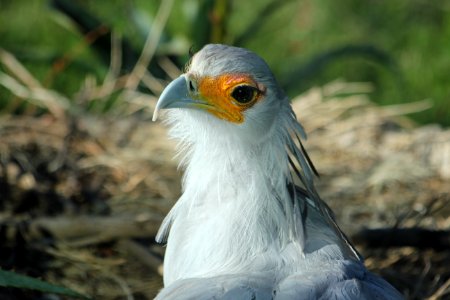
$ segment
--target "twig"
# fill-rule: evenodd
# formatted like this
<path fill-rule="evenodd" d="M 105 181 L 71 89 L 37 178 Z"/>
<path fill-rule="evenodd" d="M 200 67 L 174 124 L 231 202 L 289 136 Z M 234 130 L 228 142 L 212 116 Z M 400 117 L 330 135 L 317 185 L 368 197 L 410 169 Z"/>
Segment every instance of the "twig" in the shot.
<path fill-rule="evenodd" d="M 439 289 L 431 296 L 425 299 L 428 300 L 433 300 L 444 299 L 440 297 L 442 297 L 450 292 L 450 278 L 442 285 L 441 285 Z"/>
<path fill-rule="evenodd" d="M 117 246 L 125 252 L 130 255 L 137 259 L 144 265 L 155 272 L 162 276 L 162 269 L 163 263 L 162 259 L 155 255 L 154 255 L 141 245 L 131 240 L 127 239 L 122 239 L 124 240 L 120 240 Z"/>
<path fill-rule="evenodd" d="M 110 66 L 101 86 L 93 92 L 91 98 L 102 98 L 111 95 L 114 91 L 118 89 L 117 85 L 120 85 L 120 73 L 122 62 L 122 49 L 121 36 L 116 32 L 111 32 L 111 53 Z"/>
<path fill-rule="evenodd" d="M 112 81 L 119 77 L 122 64 L 122 46 L 121 48 L 122 43 L 122 39 L 120 34 L 114 31 L 111 35 L 111 59 L 109 68 L 104 80 L 105 83 L 111 81 Z"/>
<path fill-rule="evenodd" d="M 105 274 L 105 275 L 110 278 L 118 284 L 125 294 L 127 300 L 134 300 L 134 298 L 131 290 L 127 283 L 126 284 L 125 280 L 111 272 L 109 272 Z"/>
<path fill-rule="evenodd" d="M 421 273 L 419 277 L 416 281 L 414 290 L 413 290 L 411 298 L 415 299 L 424 285 L 424 281 L 427 276 L 430 273 L 431 267 L 430 257 L 426 257 L 423 257 L 425 265 L 425 266 Z"/>
<path fill-rule="evenodd" d="M 10 72 L 16 76 L 22 83 L 29 87 L 33 88 L 42 87 L 39 81 L 33 77 L 23 65 L 10 53 L 1 48 L 0 49 L 0 60 Z"/>
<path fill-rule="evenodd" d="M 104 217 L 92 216 L 70 217 L 62 217 L 52 218 L 44 217 L 36 219 L 30 221 L 28 236 L 32 239 L 37 239 L 42 237 L 44 232 L 49 233 L 58 240 L 63 241 L 72 246 L 84 246 L 113 240 L 125 238 L 150 237 L 155 236 L 161 221 L 161 217 L 153 214 L 142 214 L 140 215 L 124 215 Z M 7 221 L 11 224 L 13 222 Z"/>
<path fill-rule="evenodd" d="M 165 57 L 162 57 L 158 59 L 158 62 L 161 67 L 169 76 L 170 77 L 174 79 L 181 75 L 182 72 L 181 71 L 169 58 Z"/>
<path fill-rule="evenodd" d="M 160 94 L 163 90 L 164 89 L 164 85 L 148 71 L 146 71 L 141 79 L 143 84 L 149 89 L 156 95 Z"/>
<path fill-rule="evenodd" d="M 54 116 L 58 117 L 62 117 L 65 115 L 65 111 L 69 108 L 70 102 L 67 98 L 59 94 L 54 91 L 49 90 L 39 87 L 27 87 L 23 85 L 16 80 L 12 77 L 0 71 L 0 85 L 2 85 L 9 90 L 15 95 L 30 102 L 34 103 L 34 104 L 48 109 Z"/>
<path fill-rule="evenodd" d="M 149 33 L 143 49 L 141 54 L 127 82 L 126 86 L 131 89 L 136 89 L 139 83 L 144 75 L 151 60 L 157 48 L 164 27 L 170 14 L 173 4 L 174 0 L 163 0 L 160 6 L 156 16 L 155 20 Z"/>

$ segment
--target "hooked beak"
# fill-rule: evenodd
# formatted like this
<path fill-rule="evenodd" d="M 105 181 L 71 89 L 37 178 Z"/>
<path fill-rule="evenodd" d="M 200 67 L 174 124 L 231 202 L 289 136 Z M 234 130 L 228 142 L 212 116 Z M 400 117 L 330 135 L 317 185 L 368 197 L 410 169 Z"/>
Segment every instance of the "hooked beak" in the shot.
<path fill-rule="evenodd" d="M 187 87 L 186 79 L 185 75 L 181 75 L 181 76 L 174 80 L 165 88 L 161 94 L 157 103 L 154 111 L 152 120 L 155 121 L 157 120 L 159 110 L 163 109 L 174 108 L 186 107 L 193 102 L 189 95 Z"/>
<path fill-rule="evenodd" d="M 157 120 L 159 111 L 163 109 L 178 108 L 206 108 L 211 106 L 209 104 L 199 99 L 193 99 L 189 91 L 188 86 L 188 80 L 184 74 L 179 77 L 171 82 L 163 91 L 159 98 L 154 111 L 152 120 L 155 121 Z"/>

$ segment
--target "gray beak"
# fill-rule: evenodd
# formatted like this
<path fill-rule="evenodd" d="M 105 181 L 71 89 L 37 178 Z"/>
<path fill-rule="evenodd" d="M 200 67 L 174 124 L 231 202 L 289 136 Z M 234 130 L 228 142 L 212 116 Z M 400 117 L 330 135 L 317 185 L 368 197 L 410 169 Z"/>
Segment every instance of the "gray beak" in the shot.
<path fill-rule="evenodd" d="M 157 103 L 154 111 L 152 120 L 156 121 L 158 117 L 158 113 L 161 109 L 178 108 L 192 107 L 198 101 L 194 101 L 190 96 L 187 85 L 187 79 L 184 74 L 179 77 L 171 82 L 163 91 Z"/>

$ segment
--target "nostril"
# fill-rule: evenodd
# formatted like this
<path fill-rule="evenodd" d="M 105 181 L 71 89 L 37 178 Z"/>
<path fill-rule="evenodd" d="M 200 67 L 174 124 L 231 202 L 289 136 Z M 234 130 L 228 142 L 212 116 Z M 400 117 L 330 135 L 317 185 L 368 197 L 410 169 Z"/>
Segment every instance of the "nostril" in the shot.
<path fill-rule="evenodd" d="M 192 80 L 189 80 L 189 88 L 191 92 L 194 92 L 195 90 L 194 84 L 193 84 Z"/>

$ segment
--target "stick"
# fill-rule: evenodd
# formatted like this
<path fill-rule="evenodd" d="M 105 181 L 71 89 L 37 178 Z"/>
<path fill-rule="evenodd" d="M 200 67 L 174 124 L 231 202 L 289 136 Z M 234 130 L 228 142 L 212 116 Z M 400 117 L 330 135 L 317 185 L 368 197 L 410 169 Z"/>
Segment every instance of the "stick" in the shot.
<path fill-rule="evenodd" d="M 85 246 L 91 244 L 126 238 L 151 237 L 155 236 L 162 220 L 160 216 L 152 214 L 147 214 L 131 215 L 103 216 L 88 216 L 66 217 L 54 217 L 56 218 L 44 217 L 30 220 L 28 223 L 28 237 L 32 239 L 39 239 L 48 234 L 60 241 L 67 242 L 74 246 Z M 16 223 L 18 225 L 20 221 L 14 220 L 8 220 L 7 223 L 12 224 Z M 0 220 L 0 224 L 5 223 Z"/>

